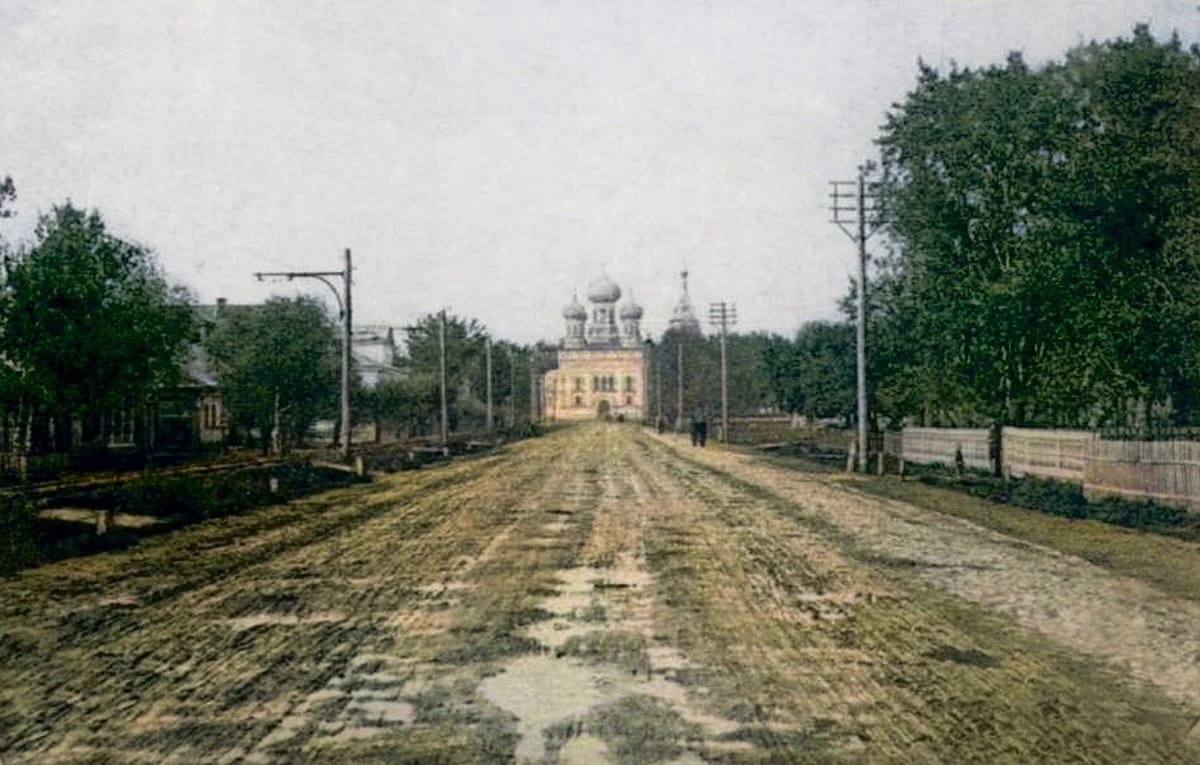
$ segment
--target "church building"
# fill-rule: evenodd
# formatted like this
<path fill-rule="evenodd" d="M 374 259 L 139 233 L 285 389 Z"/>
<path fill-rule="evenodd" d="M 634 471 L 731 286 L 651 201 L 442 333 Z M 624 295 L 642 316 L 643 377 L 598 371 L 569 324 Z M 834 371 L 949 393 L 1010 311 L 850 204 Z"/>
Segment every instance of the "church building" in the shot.
<path fill-rule="evenodd" d="M 587 296 L 591 311 L 579 303 L 577 296 L 562 310 L 566 331 L 558 351 L 557 368 L 547 372 L 543 377 L 544 417 L 553 420 L 574 420 L 620 418 L 628 420 L 642 420 L 647 404 L 647 373 L 648 355 L 642 339 L 640 325 L 644 310 L 630 298 L 618 308 L 622 293 L 620 287 L 607 276 L 603 275 L 588 285 Z"/>

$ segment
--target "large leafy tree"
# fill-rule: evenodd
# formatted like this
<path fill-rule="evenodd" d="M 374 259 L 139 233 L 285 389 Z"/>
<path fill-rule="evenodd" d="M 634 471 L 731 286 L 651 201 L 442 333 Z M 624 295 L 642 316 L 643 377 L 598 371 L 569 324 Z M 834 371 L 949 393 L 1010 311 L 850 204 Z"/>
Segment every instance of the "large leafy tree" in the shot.
<path fill-rule="evenodd" d="M 339 335 L 334 320 L 320 301 L 305 297 L 291 299 L 275 297 L 258 307 L 233 309 L 220 316 L 205 342 L 205 349 L 219 378 L 224 401 L 237 427 L 244 431 L 257 428 L 264 450 L 268 448 L 277 417 L 283 448 L 299 443 L 317 417 L 334 413 L 339 393 L 340 377 Z"/>
<path fill-rule="evenodd" d="M 892 252 L 880 261 L 872 293 L 871 360 L 878 404 L 891 413 L 950 423 L 994 421 L 1029 424 L 1088 424 L 1125 418 L 1130 401 L 1173 403 L 1178 417 L 1185 417 L 1196 385 L 1197 261 L 1194 233 L 1200 159 L 1196 137 L 1200 90 L 1198 58 L 1173 40 L 1160 44 L 1141 26 L 1131 38 L 1087 45 L 1070 52 L 1064 61 L 1033 71 L 1015 54 L 1002 66 L 940 73 L 922 65 L 916 88 L 890 114 L 880 139 L 885 199 L 891 216 Z"/>
<path fill-rule="evenodd" d="M 167 282 L 151 253 L 145 247 L 111 236 L 98 212 L 87 212 L 67 203 L 40 218 L 32 245 L 8 257 L 0 312 L 3 316 L 1 344 L 27 411 L 40 406 L 62 419 L 80 417 L 85 440 L 100 437 L 100 417 L 106 412 L 141 402 L 176 380 L 192 334 L 192 313 L 186 291 Z"/>

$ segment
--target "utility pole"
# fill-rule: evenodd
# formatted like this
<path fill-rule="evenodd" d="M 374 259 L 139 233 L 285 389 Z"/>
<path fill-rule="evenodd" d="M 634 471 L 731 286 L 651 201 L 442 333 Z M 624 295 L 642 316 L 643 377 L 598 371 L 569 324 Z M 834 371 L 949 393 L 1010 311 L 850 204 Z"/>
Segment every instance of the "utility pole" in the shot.
<path fill-rule="evenodd" d="M 488 433 L 492 432 L 494 428 L 493 405 L 492 345 L 491 339 L 487 338 L 485 342 L 486 376 L 486 428 Z"/>
<path fill-rule="evenodd" d="M 831 208 L 834 223 L 857 245 L 858 261 L 856 336 L 858 445 L 858 470 L 865 473 L 868 468 L 868 409 L 866 385 L 866 333 L 867 257 L 866 242 L 884 226 L 877 183 L 868 184 L 866 178 L 869 168 L 859 165 L 857 181 L 832 181 Z M 853 206 L 846 206 L 842 202 L 850 202 Z"/>
<path fill-rule="evenodd" d="M 648 338 L 644 342 L 644 352 L 643 375 L 644 381 L 642 386 L 643 398 L 642 406 L 644 422 L 648 424 L 651 418 L 651 395 L 650 382 L 652 374 L 657 390 L 661 390 L 660 386 L 659 373 L 661 368 L 656 350 L 656 345 L 653 340 Z M 661 418 L 661 400 L 658 400 L 657 418 Z M 654 422 L 656 427 L 660 419 L 656 418 Z"/>
<path fill-rule="evenodd" d="M 663 416 L 662 409 L 662 363 L 661 354 L 656 354 L 656 370 L 655 374 L 656 388 L 656 399 L 657 411 L 656 424 L 661 421 Z"/>
<path fill-rule="evenodd" d="M 515 385 L 516 377 L 515 358 L 513 352 L 512 346 L 507 346 L 510 371 L 509 409 L 508 428 L 515 428 L 516 416 L 516 407 L 515 403 L 516 395 L 516 390 Z"/>
<path fill-rule="evenodd" d="M 340 317 L 342 321 L 342 332 L 340 412 L 341 425 L 339 442 L 341 455 L 348 459 L 350 455 L 351 439 L 350 402 L 350 361 L 352 350 L 352 304 L 351 300 L 352 270 L 351 250 L 347 247 L 344 252 L 344 269 L 340 271 L 274 272 L 257 272 L 253 274 L 259 282 L 269 279 L 285 279 L 289 281 L 299 278 L 312 278 L 320 281 L 330 288 L 338 303 Z M 329 279 L 331 277 L 341 277 L 343 288 L 341 294 Z"/>
<path fill-rule="evenodd" d="M 710 304 L 709 313 L 710 323 L 719 330 L 719 334 L 721 358 L 721 395 L 722 421 L 721 442 L 727 442 L 729 425 L 728 416 L 728 387 L 727 364 L 727 335 L 728 327 L 735 324 L 737 320 L 735 304 L 722 301 Z"/>
<path fill-rule="evenodd" d="M 677 333 L 676 339 L 677 343 L 677 415 L 675 425 L 676 432 L 682 432 L 683 426 L 683 363 L 684 359 L 683 346 L 684 333 L 682 330 Z"/>
<path fill-rule="evenodd" d="M 443 308 L 440 313 L 439 336 L 440 398 L 441 412 L 440 431 L 441 445 L 448 445 L 448 415 L 447 392 L 446 346 L 446 312 Z"/>
<path fill-rule="evenodd" d="M 529 418 L 531 424 L 537 420 L 537 389 L 535 363 L 535 351 L 531 348 L 529 360 L 529 385 L 530 389 Z"/>

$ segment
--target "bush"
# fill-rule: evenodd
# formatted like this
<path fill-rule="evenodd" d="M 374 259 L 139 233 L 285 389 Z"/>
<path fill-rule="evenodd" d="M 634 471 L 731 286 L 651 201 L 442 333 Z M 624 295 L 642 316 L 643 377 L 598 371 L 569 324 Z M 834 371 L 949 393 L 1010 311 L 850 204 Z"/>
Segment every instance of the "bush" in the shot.
<path fill-rule="evenodd" d="M 1091 515 L 1088 502 L 1079 485 L 1035 478 L 1025 478 L 1012 482 L 1008 500 L 1010 504 L 1055 515 L 1073 518 L 1085 518 Z"/>
<path fill-rule="evenodd" d="M 1190 526 L 1200 535 L 1200 518 L 1182 509 L 1152 502 L 1113 496 L 1090 500 L 1084 495 L 1081 485 L 1032 477 L 1026 477 L 1009 481 L 979 474 L 969 474 L 959 479 L 949 469 L 932 466 L 919 466 L 914 472 L 922 483 L 965 492 L 990 501 L 1073 519 L 1090 519 L 1129 528 L 1191 535 Z"/>

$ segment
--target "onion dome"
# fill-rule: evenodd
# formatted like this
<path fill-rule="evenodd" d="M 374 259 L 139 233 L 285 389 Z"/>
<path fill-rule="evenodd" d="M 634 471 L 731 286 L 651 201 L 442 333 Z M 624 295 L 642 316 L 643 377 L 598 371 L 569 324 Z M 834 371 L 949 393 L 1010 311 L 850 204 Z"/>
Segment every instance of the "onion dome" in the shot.
<path fill-rule="evenodd" d="M 621 291 L 618 285 L 607 276 L 602 274 L 600 277 L 593 281 L 588 285 L 587 296 L 589 300 L 594 303 L 614 303 L 621 297 Z"/>
<path fill-rule="evenodd" d="M 623 304 L 620 310 L 620 318 L 624 320 L 638 320 L 642 318 L 644 312 L 642 307 L 631 298 L 627 302 Z"/>
<path fill-rule="evenodd" d="M 571 302 L 563 309 L 562 314 L 565 319 L 572 320 L 586 320 L 587 316 L 587 312 L 583 305 L 578 302 L 577 295 L 573 295 Z"/>

